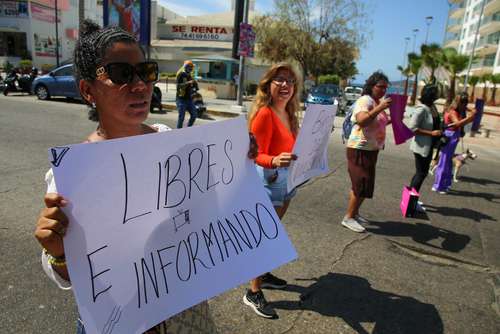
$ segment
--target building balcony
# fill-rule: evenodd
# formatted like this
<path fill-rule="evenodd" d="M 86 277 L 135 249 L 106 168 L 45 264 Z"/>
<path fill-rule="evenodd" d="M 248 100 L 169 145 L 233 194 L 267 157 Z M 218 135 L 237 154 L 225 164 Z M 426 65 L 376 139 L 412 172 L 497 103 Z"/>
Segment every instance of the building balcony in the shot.
<path fill-rule="evenodd" d="M 450 18 L 459 19 L 463 18 L 465 13 L 465 9 L 462 4 L 461 6 L 460 6 L 456 8 L 451 10 L 450 14 Z"/>
<path fill-rule="evenodd" d="M 490 54 L 494 54 L 497 52 L 498 44 L 488 43 L 481 43 L 483 44 L 478 44 L 478 46 L 476 48 L 476 54 L 480 56 L 485 56 Z"/>
<path fill-rule="evenodd" d="M 487 35 L 500 31 L 500 18 L 494 18 L 490 16 L 490 17 L 485 18 L 485 19 L 482 23 L 481 21 L 481 26 L 479 29 L 479 33 L 483 36 Z"/>
<path fill-rule="evenodd" d="M 448 47 L 454 48 L 457 49 L 459 45 L 459 35 L 457 34 L 447 34 L 443 44 L 443 47 L 447 48 Z"/>
<path fill-rule="evenodd" d="M 494 57 L 487 57 L 489 58 L 485 58 L 481 59 L 475 63 L 472 64 L 471 69 L 474 75 L 480 76 L 484 74 L 489 74 L 493 72 L 494 65 L 494 61 L 495 61 Z"/>
<path fill-rule="evenodd" d="M 500 11 L 500 1 L 498 0 L 487 0 L 487 2 L 484 8 L 484 15 L 490 15 Z"/>
<path fill-rule="evenodd" d="M 450 21 L 447 28 L 447 32 L 454 33 L 459 33 L 462 27 L 462 20 L 450 20 Z"/>

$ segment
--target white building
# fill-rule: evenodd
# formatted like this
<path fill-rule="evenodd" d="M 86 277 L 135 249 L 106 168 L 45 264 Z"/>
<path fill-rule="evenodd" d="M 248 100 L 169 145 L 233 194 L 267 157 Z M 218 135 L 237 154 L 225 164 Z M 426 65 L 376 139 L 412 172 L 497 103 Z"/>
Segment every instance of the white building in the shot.
<path fill-rule="evenodd" d="M 40 67 L 45 64 L 56 65 L 56 44 L 60 45 L 58 51 L 60 62 L 71 59 L 75 43 L 78 36 L 78 0 L 57 0 L 58 9 L 57 13 L 58 27 L 58 43 L 56 43 L 56 13 L 54 0 L 0 0 L 0 65 L 7 61 L 16 64 L 22 59 L 31 57 L 35 66 Z"/>
<path fill-rule="evenodd" d="M 471 74 L 479 76 L 485 74 L 495 73 L 500 73 L 500 0 L 484 0 L 486 2 L 483 15 L 481 19 L 479 30 L 479 34 L 474 54 L 479 58 L 477 62 L 472 65 Z M 451 0 L 447 29 L 447 33 L 444 42 L 444 47 L 454 47 L 459 53 L 466 54 L 470 54 L 472 50 L 482 4 L 483 0 Z"/>

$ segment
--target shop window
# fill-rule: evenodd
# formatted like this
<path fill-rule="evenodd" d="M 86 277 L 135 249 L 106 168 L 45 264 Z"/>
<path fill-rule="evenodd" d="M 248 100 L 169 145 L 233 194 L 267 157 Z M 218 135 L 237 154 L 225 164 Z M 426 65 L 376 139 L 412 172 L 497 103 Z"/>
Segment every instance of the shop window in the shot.
<path fill-rule="evenodd" d="M 211 79 L 226 79 L 226 64 L 222 62 L 213 62 L 215 63 L 210 63 L 210 69 L 208 74 L 207 77 Z"/>
<path fill-rule="evenodd" d="M 26 44 L 26 33 L 8 32 L 0 32 L 0 56 L 24 57 L 28 54 Z"/>

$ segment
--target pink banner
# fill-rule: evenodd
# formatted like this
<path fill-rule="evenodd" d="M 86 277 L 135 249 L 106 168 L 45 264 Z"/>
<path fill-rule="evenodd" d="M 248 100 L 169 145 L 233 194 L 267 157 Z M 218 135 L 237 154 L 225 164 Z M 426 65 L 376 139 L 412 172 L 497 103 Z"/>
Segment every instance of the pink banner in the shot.
<path fill-rule="evenodd" d="M 402 144 L 415 135 L 403 122 L 403 118 L 407 101 L 407 95 L 392 94 L 388 94 L 392 101 L 390 108 L 390 113 L 395 142 L 396 145 Z"/>

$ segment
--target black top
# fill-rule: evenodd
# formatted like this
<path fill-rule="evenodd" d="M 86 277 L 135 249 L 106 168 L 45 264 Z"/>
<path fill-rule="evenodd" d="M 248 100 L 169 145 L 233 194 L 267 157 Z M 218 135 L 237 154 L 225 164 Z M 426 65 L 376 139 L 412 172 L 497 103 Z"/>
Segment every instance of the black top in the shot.
<path fill-rule="evenodd" d="M 182 71 L 177 75 L 176 80 L 177 85 L 176 94 L 176 99 L 189 100 L 191 99 L 192 84 L 187 84 L 187 82 L 192 80 L 192 76 L 184 71 Z"/>

